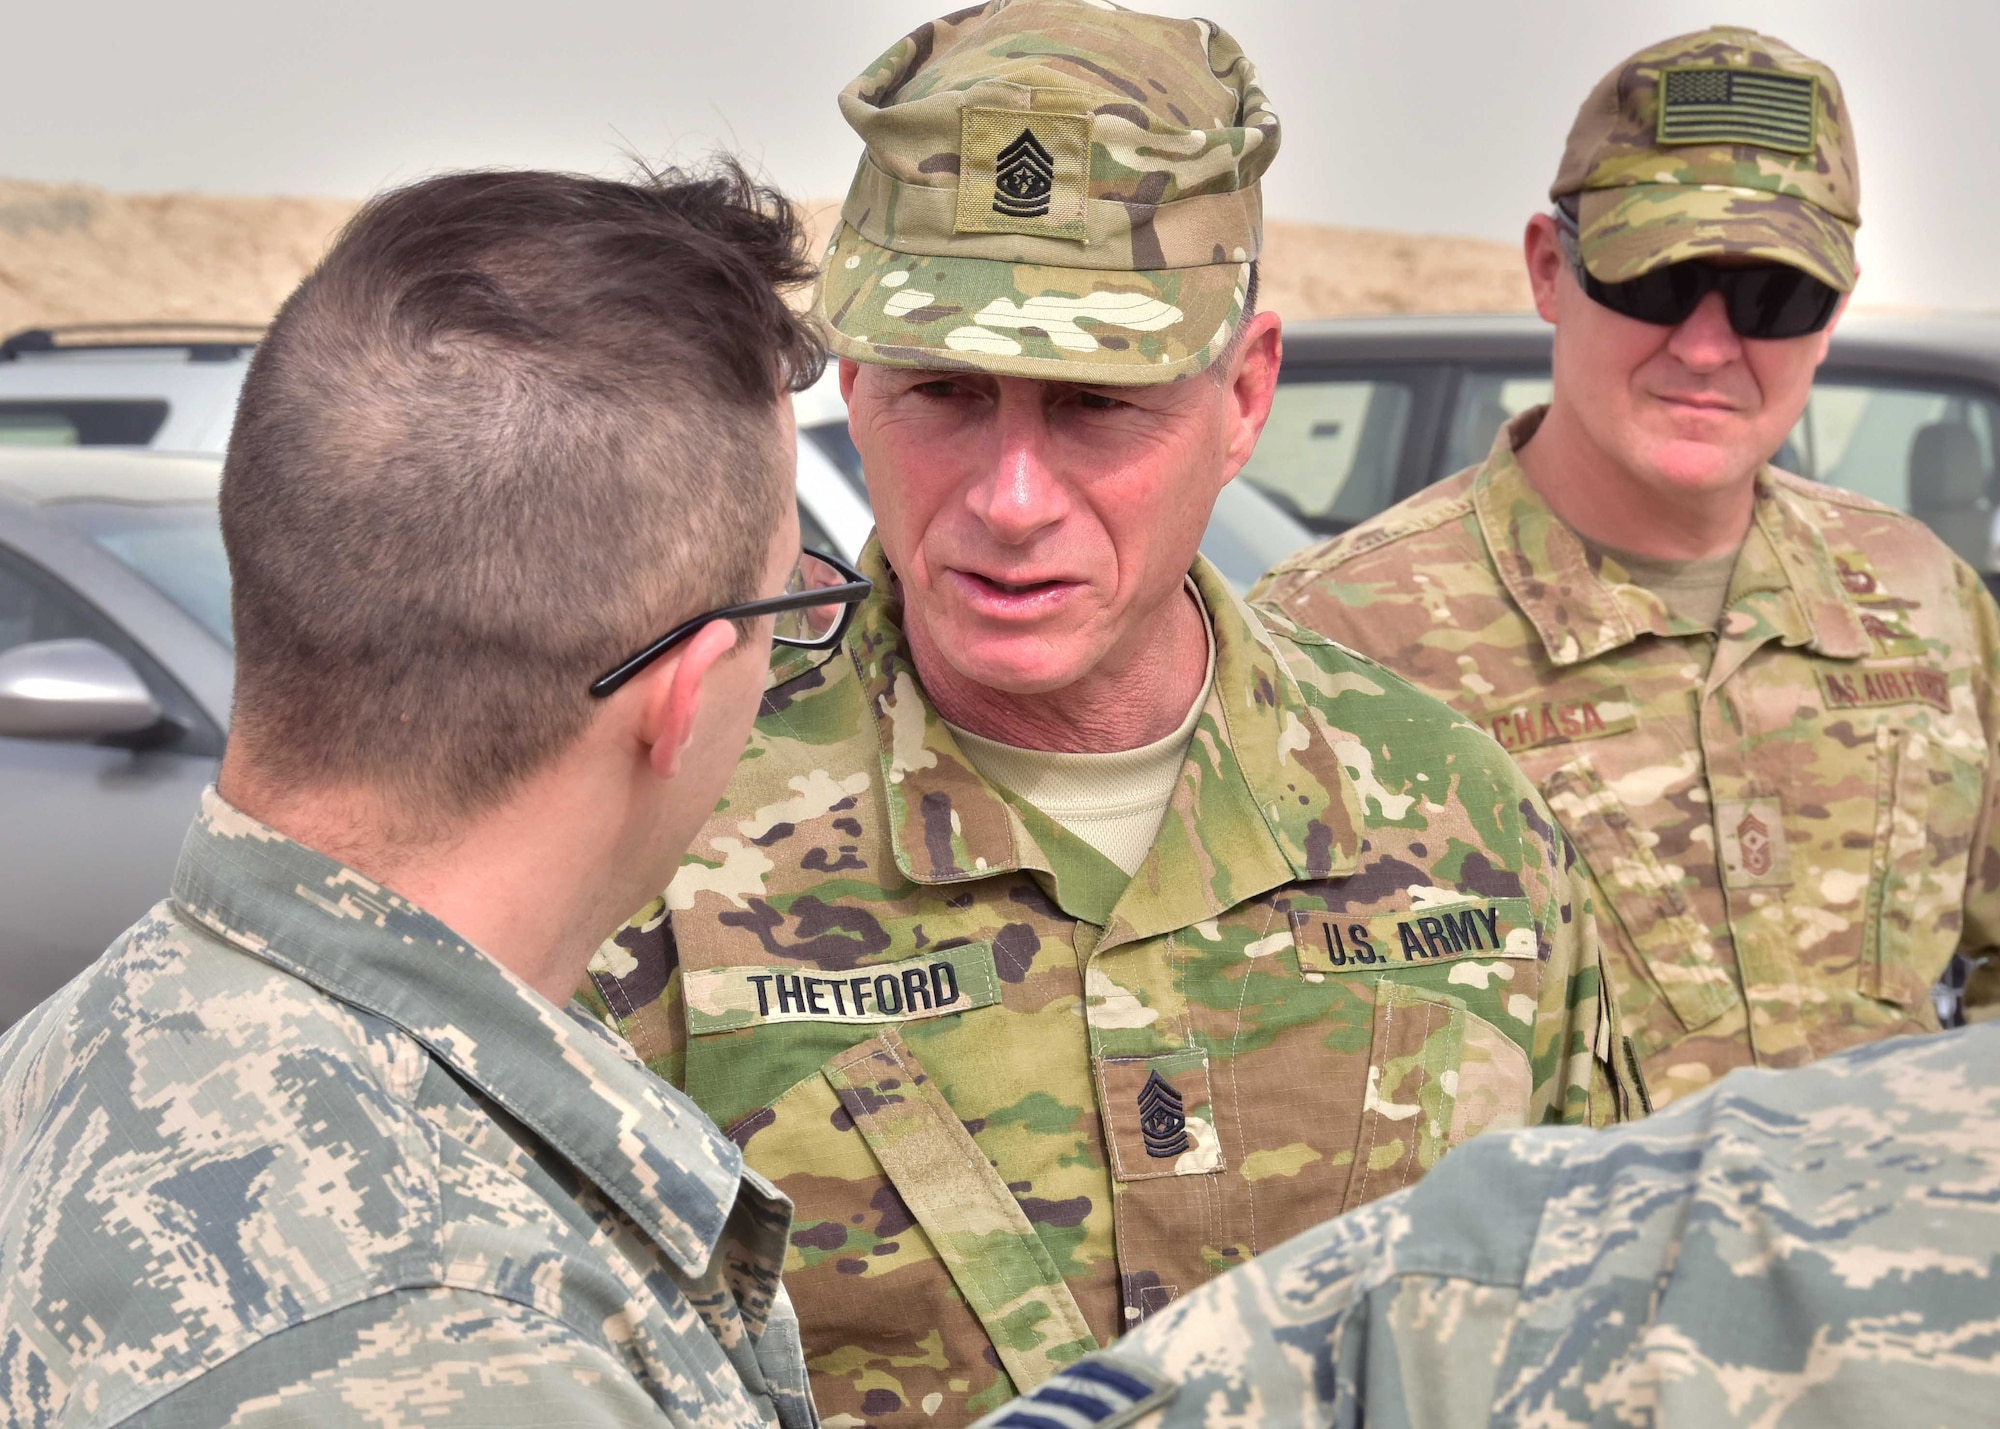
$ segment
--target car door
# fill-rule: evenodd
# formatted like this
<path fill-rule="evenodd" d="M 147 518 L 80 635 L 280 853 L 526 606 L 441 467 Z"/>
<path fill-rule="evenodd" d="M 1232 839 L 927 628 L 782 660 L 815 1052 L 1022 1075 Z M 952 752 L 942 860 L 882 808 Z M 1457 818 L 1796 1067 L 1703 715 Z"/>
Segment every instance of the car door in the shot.
<path fill-rule="evenodd" d="M 0 737 L 0 1030 L 12 1023 L 94 960 L 117 935 L 167 894 L 183 835 L 220 760 L 222 734 L 174 679 L 119 628 L 50 571 L 0 544 L 0 652 L 31 642 L 81 638 L 99 641 L 132 664 L 173 723 L 139 747 Z"/>
<path fill-rule="evenodd" d="M 1428 478 L 1420 472 L 1446 371 L 1442 365 L 1403 362 L 1322 364 L 1287 361 L 1259 444 L 1239 476 L 1316 537 L 1333 536 L 1381 512 Z"/>

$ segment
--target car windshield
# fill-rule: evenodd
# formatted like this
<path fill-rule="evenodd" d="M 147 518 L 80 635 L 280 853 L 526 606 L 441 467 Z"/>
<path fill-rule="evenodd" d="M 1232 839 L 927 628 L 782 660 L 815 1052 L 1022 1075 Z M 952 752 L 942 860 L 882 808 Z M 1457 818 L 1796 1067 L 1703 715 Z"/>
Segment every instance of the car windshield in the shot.
<path fill-rule="evenodd" d="M 231 642 L 229 575 L 216 506 L 213 502 L 158 502 L 62 501 L 43 507 L 50 516 L 83 534 L 138 575 L 228 646 Z"/>

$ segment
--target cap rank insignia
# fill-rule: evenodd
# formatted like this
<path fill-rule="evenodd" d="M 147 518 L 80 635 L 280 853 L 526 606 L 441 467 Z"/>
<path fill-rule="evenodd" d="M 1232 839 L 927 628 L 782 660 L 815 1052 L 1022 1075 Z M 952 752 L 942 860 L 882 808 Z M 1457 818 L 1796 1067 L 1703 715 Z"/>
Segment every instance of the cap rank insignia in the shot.
<path fill-rule="evenodd" d="M 962 233 L 1010 233 L 1082 243 L 1090 241 L 1086 194 L 1091 161 L 1093 116 L 1036 109 L 1004 109 L 969 106 L 962 111 L 954 231 Z"/>
<path fill-rule="evenodd" d="M 1048 212 L 1054 177 L 1053 158 L 1029 128 L 1023 128 L 1018 137 L 999 151 L 996 160 L 993 211 L 1013 217 L 1039 217 Z"/>

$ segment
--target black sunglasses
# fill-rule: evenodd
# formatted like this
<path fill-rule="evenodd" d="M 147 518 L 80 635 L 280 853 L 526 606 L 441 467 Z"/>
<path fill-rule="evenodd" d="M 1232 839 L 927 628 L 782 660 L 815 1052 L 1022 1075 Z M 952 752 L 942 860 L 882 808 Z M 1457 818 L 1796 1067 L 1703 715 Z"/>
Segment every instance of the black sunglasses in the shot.
<path fill-rule="evenodd" d="M 772 637 L 775 644 L 814 649 L 837 646 L 851 621 L 856 606 L 869 595 L 873 583 L 843 561 L 822 552 L 804 550 L 782 595 L 711 610 L 684 622 L 592 682 L 589 693 L 598 699 L 611 695 L 666 652 L 714 620 L 746 620 L 767 615 L 776 616 Z"/>
<path fill-rule="evenodd" d="M 1583 265 L 1573 232 L 1560 226 L 1565 251 L 1584 293 L 1603 307 L 1635 320 L 1659 326 L 1675 326 L 1685 321 L 1710 291 L 1721 292 L 1732 330 L 1742 338 L 1761 340 L 1796 338 L 1821 331 L 1832 321 L 1842 296 L 1841 291 L 1791 266 L 1720 267 L 1698 259 L 1670 264 L 1622 282 L 1608 283 L 1595 278 Z"/>

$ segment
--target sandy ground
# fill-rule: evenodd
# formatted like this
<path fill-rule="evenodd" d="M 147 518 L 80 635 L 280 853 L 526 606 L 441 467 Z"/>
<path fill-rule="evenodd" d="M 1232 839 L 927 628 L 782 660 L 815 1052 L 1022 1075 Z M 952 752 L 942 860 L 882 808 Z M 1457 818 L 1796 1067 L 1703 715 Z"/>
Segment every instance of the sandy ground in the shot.
<path fill-rule="evenodd" d="M 47 324 L 152 320 L 263 321 L 308 269 L 356 204 L 342 199 L 221 197 L 195 194 L 123 195 L 84 186 L 39 184 L 0 179 L 0 333 Z M 1290 319 L 1364 313 L 1524 309 L 1529 299 L 1517 249 L 1483 240 L 1346 229 L 1274 221 L 1269 224 L 1262 276 L 1263 303 Z M 817 228 L 835 215 L 835 203 L 809 204 Z"/>

